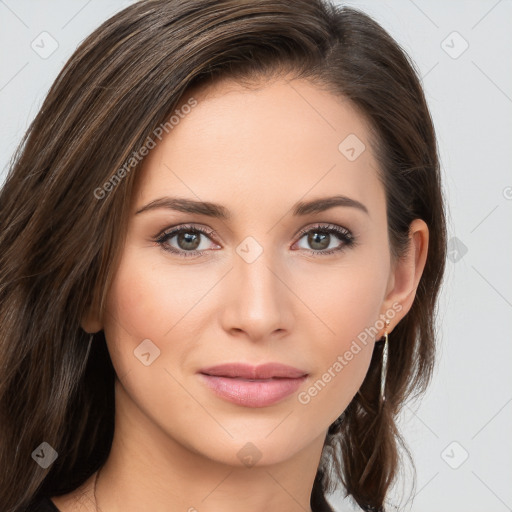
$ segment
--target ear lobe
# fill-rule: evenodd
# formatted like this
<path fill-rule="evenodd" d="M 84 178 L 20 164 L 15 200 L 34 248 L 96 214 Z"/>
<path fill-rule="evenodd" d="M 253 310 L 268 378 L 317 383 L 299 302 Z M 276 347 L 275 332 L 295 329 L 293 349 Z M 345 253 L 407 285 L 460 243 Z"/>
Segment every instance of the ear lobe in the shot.
<path fill-rule="evenodd" d="M 393 323 L 395 325 L 405 316 L 412 306 L 417 288 L 426 263 L 428 250 L 429 232 L 428 227 L 422 219 L 415 219 L 411 224 L 409 230 L 409 246 L 407 252 L 400 258 L 396 261 L 390 277 L 390 287 L 384 305 L 386 311 L 394 304 L 397 303 L 401 304 L 402 308 Z"/>
<path fill-rule="evenodd" d="M 91 307 L 83 316 L 81 320 L 80 324 L 83 330 L 88 333 L 91 334 L 98 332 L 103 329 L 103 325 L 95 308 Z"/>

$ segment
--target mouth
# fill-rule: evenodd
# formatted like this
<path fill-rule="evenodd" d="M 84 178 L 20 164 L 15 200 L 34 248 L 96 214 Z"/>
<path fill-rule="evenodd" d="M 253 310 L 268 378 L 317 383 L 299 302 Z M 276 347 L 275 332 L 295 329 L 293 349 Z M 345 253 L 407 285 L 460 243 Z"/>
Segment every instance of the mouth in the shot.
<path fill-rule="evenodd" d="M 295 392 L 307 378 L 308 373 L 300 369 L 278 363 L 269 363 L 257 366 L 238 363 L 230 363 L 202 369 L 198 373 L 204 384 L 218 396 L 223 399 L 241 406 L 250 407 L 266 407 L 277 403 Z"/>

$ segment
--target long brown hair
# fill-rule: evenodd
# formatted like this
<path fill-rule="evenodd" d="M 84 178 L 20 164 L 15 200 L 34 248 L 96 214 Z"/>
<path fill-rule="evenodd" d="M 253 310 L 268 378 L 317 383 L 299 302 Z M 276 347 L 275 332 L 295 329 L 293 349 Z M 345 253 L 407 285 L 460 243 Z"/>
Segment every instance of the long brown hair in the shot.
<path fill-rule="evenodd" d="M 124 241 L 128 211 L 139 163 L 126 168 L 126 163 L 142 147 L 157 127 L 167 122 L 190 86 L 226 77 L 247 81 L 292 73 L 349 100 L 369 122 L 373 135 L 372 143 L 386 193 L 389 234 L 393 254 L 398 258 L 407 247 L 409 225 L 414 218 L 424 219 L 430 231 L 427 262 L 411 309 L 390 335 L 386 403 L 379 409 L 381 345 L 376 344 L 368 373 L 360 389 L 340 418 L 329 429 L 313 493 L 330 492 L 340 480 L 362 509 L 381 509 L 400 464 L 399 444 L 403 443 L 394 420 L 406 400 L 424 391 L 432 375 L 435 347 L 435 308 L 445 264 L 445 220 L 434 126 L 413 63 L 384 29 L 362 12 L 317 0 L 141 0 L 107 20 L 80 45 L 61 71 L 15 154 L 0 199 L 0 364 L 0 502 L 6 512 L 22 512 L 35 498 L 68 493 L 80 485 L 105 462 L 111 445 L 114 425 L 114 373 L 102 331 L 92 341 L 79 325 L 83 314 L 91 306 L 101 311 Z M 59 456 L 48 469 L 41 468 L 30 455 L 44 441 L 55 449 Z"/>

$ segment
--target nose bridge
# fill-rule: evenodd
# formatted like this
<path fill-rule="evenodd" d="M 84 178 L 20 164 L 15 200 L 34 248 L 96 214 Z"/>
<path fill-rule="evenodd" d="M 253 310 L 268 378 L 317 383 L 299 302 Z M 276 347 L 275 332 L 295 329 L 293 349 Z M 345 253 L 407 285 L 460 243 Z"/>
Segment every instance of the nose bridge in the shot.
<path fill-rule="evenodd" d="M 224 312 L 224 328 L 230 330 L 242 330 L 251 338 L 255 339 L 264 337 L 276 331 L 289 329 L 291 316 L 290 303 L 286 287 L 282 281 L 278 278 L 280 265 L 274 252 L 270 247 L 265 248 L 253 237 L 247 237 L 236 248 L 233 255 L 233 270 L 230 282 L 229 299 Z"/>

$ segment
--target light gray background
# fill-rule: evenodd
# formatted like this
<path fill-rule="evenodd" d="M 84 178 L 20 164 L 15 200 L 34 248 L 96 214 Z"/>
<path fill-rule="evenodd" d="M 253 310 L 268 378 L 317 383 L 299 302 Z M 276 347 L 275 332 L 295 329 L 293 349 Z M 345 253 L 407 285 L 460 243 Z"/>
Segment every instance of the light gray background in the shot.
<path fill-rule="evenodd" d="M 439 327 L 441 335 L 438 366 L 433 384 L 423 400 L 406 408 L 401 419 L 402 428 L 417 467 L 416 495 L 412 510 L 416 512 L 500 512 L 512 509 L 512 348 L 509 323 L 512 319 L 512 171 L 512 2 L 508 0 L 451 1 L 437 0 L 354 0 L 343 3 L 362 9 L 381 23 L 412 57 L 422 78 L 438 137 L 449 215 L 450 252 L 440 310 Z M 133 2 L 116 0 L 62 0 L 58 1 L 0 0 L 0 183 L 4 178 L 10 157 L 58 72 L 81 40 L 108 17 Z M 45 59 L 30 47 L 33 40 L 42 49 L 41 35 L 45 30 L 59 43 L 56 51 Z M 392 502 L 403 504 L 411 479 L 406 473 L 395 488 Z M 341 510 L 346 508 L 334 496 L 332 501 Z M 49 51 L 51 41 L 47 40 L 43 46 Z"/>

